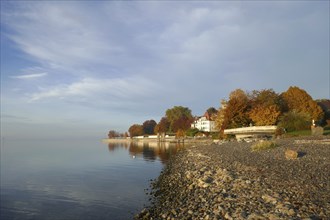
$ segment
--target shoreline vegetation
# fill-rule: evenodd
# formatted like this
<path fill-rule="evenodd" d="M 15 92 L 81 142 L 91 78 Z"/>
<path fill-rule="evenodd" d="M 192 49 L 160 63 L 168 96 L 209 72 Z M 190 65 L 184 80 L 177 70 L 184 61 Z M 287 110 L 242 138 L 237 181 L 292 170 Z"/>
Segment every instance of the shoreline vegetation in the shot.
<path fill-rule="evenodd" d="M 170 159 L 158 178 L 152 182 L 150 194 L 151 204 L 136 215 L 134 219 L 265 219 L 327 219 L 330 215 L 330 140 L 328 136 L 305 136 L 271 140 L 273 147 L 257 150 L 251 150 L 256 142 L 244 142 L 231 141 L 205 144 L 199 143 L 187 146 Z M 288 154 L 293 152 L 294 157 L 288 157 Z"/>

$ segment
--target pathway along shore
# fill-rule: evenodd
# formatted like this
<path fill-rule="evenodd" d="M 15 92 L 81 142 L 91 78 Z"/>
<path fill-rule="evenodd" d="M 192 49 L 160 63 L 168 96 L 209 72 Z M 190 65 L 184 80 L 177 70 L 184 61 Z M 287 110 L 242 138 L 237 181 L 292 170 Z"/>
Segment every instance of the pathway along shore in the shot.
<path fill-rule="evenodd" d="M 330 140 L 323 137 L 317 139 L 304 137 L 299 139 L 280 139 L 275 141 L 279 146 L 274 149 L 252 152 L 250 147 L 254 143 L 235 142 L 187 147 L 170 160 L 164 170 L 156 181 L 152 183 L 152 190 L 151 195 L 152 205 L 141 211 L 135 218 L 140 219 L 314 219 L 330 219 Z M 285 151 L 288 149 L 299 151 L 299 158 L 294 160 L 285 159 Z"/>

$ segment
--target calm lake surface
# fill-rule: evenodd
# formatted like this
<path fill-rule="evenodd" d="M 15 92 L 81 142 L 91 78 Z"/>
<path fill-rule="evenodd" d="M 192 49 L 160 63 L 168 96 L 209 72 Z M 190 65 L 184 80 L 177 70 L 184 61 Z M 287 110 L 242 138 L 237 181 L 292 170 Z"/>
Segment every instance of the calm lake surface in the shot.
<path fill-rule="evenodd" d="M 23 141 L 3 140 L 1 144 L 1 220 L 14 219 L 59 219 L 78 220 L 91 219 L 130 219 L 148 203 L 148 196 L 145 189 L 149 188 L 150 180 L 157 178 L 169 157 L 177 152 L 178 146 L 168 144 L 160 146 L 155 143 L 146 144 L 121 143 L 111 144 L 103 143 L 99 140 L 87 141 Z"/>

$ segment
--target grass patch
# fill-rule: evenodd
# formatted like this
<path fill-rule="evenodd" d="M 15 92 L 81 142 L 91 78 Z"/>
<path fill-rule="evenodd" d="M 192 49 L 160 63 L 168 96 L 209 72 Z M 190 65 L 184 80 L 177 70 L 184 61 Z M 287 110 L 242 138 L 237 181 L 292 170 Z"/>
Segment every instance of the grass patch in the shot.
<path fill-rule="evenodd" d="M 284 136 L 289 137 L 293 137 L 306 136 L 310 136 L 311 134 L 311 130 L 309 129 L 307 130 L 293 131 L 285 133 Z M 323 135 L 330 135 L 330 129 L 329 127 L 325 127 L 324 130 Z"/>
<path fill-rule="evenodd" d="M 323 136 L 324 135 L 330 135 L 330 130 L 324 130 Z"/>
<path fill-rule="evenodd" d="M 304 130 L 294 131 L 288 132 L 284 135 L 291 137 L 302 136 L 310 136 L 311 134 L 311 130 L 309 129 L 308 130 Z"/>
<path fill-rule="evenodd" d="M 323 135 L 330 135 L 330 126 L 326 126 L 325 128 L 324 126 L 324 130 Z"/>
<path fill-rule="evenodd" d="M 260 141 L 256 143 L 251 146 L 251 150 L 254 151 L 258 151 L 270 149 L 275 148 L 278 146 L 277 144 L 271 141 Z"/>

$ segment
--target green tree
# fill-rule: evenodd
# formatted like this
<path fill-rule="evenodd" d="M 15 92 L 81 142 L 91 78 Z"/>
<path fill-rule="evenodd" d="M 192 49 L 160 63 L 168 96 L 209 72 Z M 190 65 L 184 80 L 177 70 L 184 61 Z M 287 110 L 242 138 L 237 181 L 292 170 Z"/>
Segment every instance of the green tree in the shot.
<path fill-rule="evenodd" d="M 309 116 L 303 113 L 295 111 L 290 111 L 285 113 L 280 117 L 280 119 L 278 125 L 278 127 L 287 129 L 285 130 L 287 131 L 294 131 L 307 129 L 309 128 L 311 124 Z"/>
<path fill-rule="evenodd" d="M 212 107 L 208 108 L 206 112 L 211 116 L 218 113 L 218 110 L 216 108 Z"/>
<path fill-rule="evenodd" d="M 144 126 L 137 124 L 135 124 L 131 126 L 130 127 L 128 131 L 130 133 L 130 137 L 139 136 L 144 134 L 143 127 Z"/>
<path fill-rule="evenodd" d="M 166 110 L 166 116 L 170 124 L 170 130 L 176 132 L 178 128 L 179 129 L 184 129 L 184 130 L 188 129 L 187 124 L 192 122 L 193 118 L 191 112 L 191 111 L 189 108 L 181 106 L 174 106 L 173 108 L 169 109 Z"/>
<path fill-rule="evenodd" d="M 144 135 L 145 134 L 150 134 L 148 135 L 154 134 L 154 129 L 157 124 L 155 121 L 151 119 L 152 120 L 148 120 L 144 122 L 142 126 L 143 126 Z"/>

